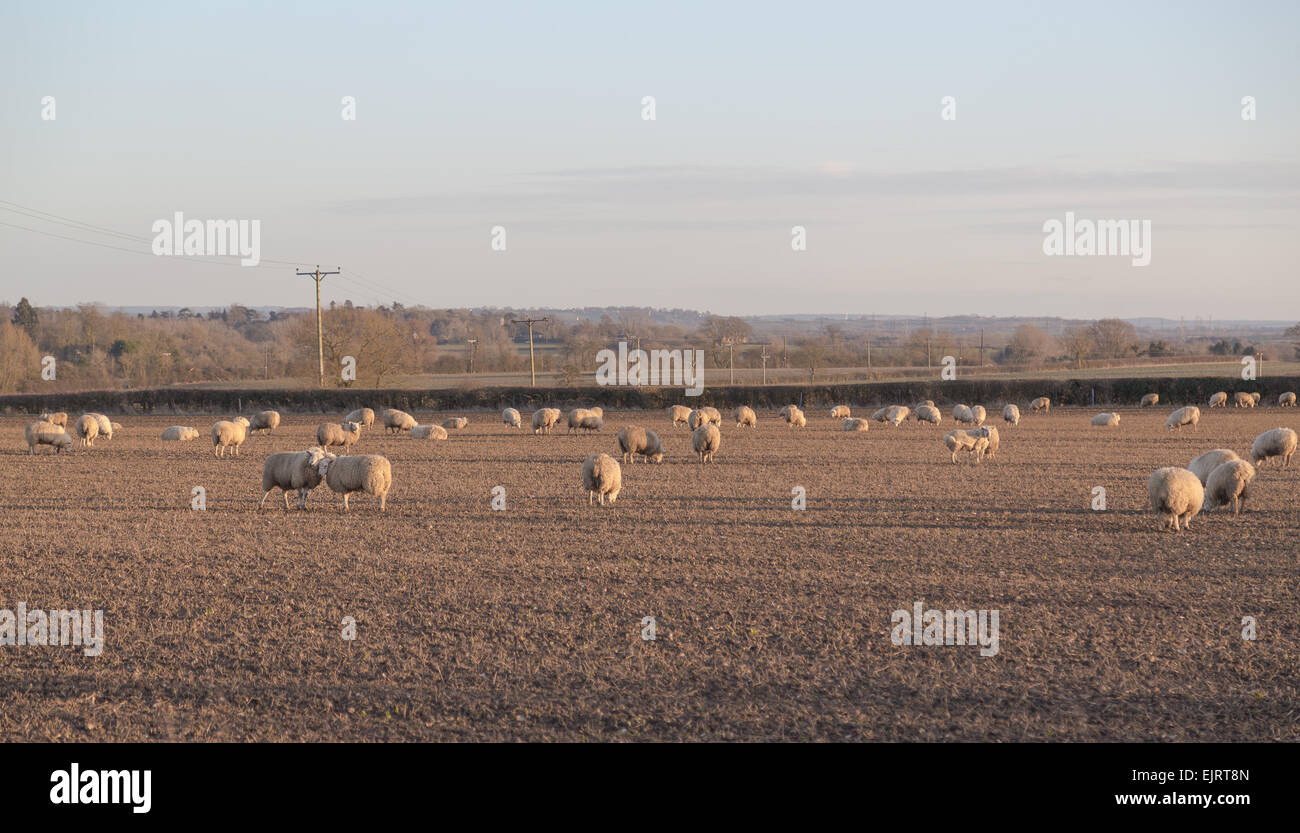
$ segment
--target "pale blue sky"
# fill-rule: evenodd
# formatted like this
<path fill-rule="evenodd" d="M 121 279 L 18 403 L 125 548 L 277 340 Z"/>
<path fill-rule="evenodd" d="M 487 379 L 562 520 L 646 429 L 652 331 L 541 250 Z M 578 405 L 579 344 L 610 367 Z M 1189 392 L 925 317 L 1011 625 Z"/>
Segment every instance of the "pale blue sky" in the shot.
<path fill-rule="evenodd" d="M 326 282 L 326 298 L 452 306 L 652 305 L 739 314 L 799 312 L 1300 317 L 1300 3 L 838 3 L 344 4 L 127 2 L 0 5 L 0 199 L 149 239 L 152 222 L 181 209 L 188 217 L 261 219 L 263 258 L 344 266 L 346 282 Z M 308 304 L 311 284 L 280 264 L 244 269 L 148 257 L 46 237 L 0 224 L 0 301 L 26 295 L 38 304 Z M 1153 263 L 1135 270 L 1126 258 L 1048 258 L 1042 254 L 1042 223 L 1067 212 L 1098 219 L 1147 219 L 1153 223 Z M 147 251 L 148 244 L 103 236 L 0 210 L 1 222 Z M 808 227 L 808 252 L 790 251 L 790 226 Z M 509 250 L 492 252 L 489 230 L 504 225 Z M 941 98 L 957 97 L 957 121 L 940 120 Z M 357 98 L 357 121 L 339 118 L 343 95 Z M 643 95 L 656 96 L 657 121 L 640 119 Z M 1257 98 L 1258 120 L 1239 118 L 1244 95 Z M 39 118 L 46 94 L 57 99 L 57 120 Z"/>

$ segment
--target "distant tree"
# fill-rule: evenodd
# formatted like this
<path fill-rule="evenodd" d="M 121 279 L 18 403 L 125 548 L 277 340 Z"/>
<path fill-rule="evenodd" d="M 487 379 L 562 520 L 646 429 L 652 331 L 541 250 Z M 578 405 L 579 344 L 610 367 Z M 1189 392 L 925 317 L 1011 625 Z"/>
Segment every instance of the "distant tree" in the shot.
<path fill-rule="evenodd" d="M 1024 363 L 1040 359 L 1049 354 L 1052 349 L 1052 339 L 1048 334 L 1038 327 L 1028 324 L 1021 324 L 1015 331 L 1004 351 L 1005 360 L 1015 363 Z"/>
<path fill-rule="evenodd" d="M 1095 343 L 1090 333 L 1090 327 L 1076 326 L 1067 331 L 1062 341 L 1062 345 L 1066 356 L 1072 360 L 1077 368 L 1081 368 L 1083 359 L 1092 354 L 1095 348 Z"/>
<path fill-rule="evenodd" d="M 0 393 L 9 393 L 20 389 L 25 383 L 38 377 L 40 369 L 40 353 L 25 329 L 18 325 L 0 321 Z"/>
<path fill-rule="evenodd" d="M 1287 329 L 1284 333 L 1287 337 L 1295 340 L 1293 344 L 1296 359 L 1300 359 L 1300 323 Z"/>
<path fill-rule="evenodd" d="M 1148 357 L 1164 357 L 1174 355 L 1173 349 L 1163 340 L 1150 341 L 1145 352 Z"/>
<path fill-rule="evenodd" d="M 39 323 L 39 317 L 37 311 L 30 303 L 27 298 L 23 297 L 14 309 L 12 320 L 12 324 L 23 329 L 32 340 L 36 340 L 36 329 Z"/>
<path fill-rule="evenodd" d="M 1134 351 L 1137 340 L 1137 333 L 1133 325 L 1120 319 L 1101 319 L 1087 326 L 1088 334 L 1093 344 L 1093 352 L 1098 356 L 1104 358 L 1120 358 Z"/>

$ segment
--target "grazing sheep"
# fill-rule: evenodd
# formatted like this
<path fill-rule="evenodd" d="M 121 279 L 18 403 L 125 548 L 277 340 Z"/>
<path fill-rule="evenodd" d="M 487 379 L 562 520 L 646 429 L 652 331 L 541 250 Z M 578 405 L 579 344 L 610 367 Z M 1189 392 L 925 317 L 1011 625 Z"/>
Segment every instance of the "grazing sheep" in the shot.
<path fill-rule="evenodd" d="M 603 407 L 597 406 L 593 406 L 589 411 L 596 416 L 603 420 Z"/>
<path fill-rule="evenodd" d="M 975 416 L 973 410 L 968 406 L 964 404 L 957 404 L 953 410 L 953 418 L 956 423 L 961 424 L 973 425 L 975 422 Z"/>
<path fill-rule="evenodd" d="M 1296 406 L 1297 400 L 1297 394 L 1294 392 L 1286 392 L 1279 395 L 1278 402 L 1279 407 L 1292 407 Z"/>
<path fill-rule="evenodd" d="M 1107 412 L 1095 415 L 1091 420 L 1091 425 L 1096 426 L 1118 426 L 1121 416 L 1117 413 Z"/>
<path fill-rule="evenodd" d="M 709 424 L 708 416 L 701 409 L 697 409 L 690 412 L 688 419 L 688 427 L 693 431 L 700 426 L 705 424 Z"/>
<path fill-rule="evenodd" d="M 598 497 L 600 505 L 605 505 L 607 497 L 610 505 L 616 501 L 621 489 L 621 468 L 619 463 L 607 454 L 599 453 L 588 457 L 584 463 L 582 471 L 583 488 L 589 492 L 589 505 L 591 505 L 593 497 Z"/>
<path fill-rule="evenodd" d="M 349 453 L 352 446 L 358 442 L 361 434 L 361 426 L 356 423 L 349 422 L 340 424 L 328 423 L 319 425 L 316 435 L 317 443 L 323 448 L 327 449 L 333 446 L 342 446 L 345 454 Z"/>
<path fill-rule="evenodd" d="M 381 418 L 386 431 L 393 433 L 399 433 L 403 431 L 409 431 L 417 425 L 417 421 L 410 415 L 400 410 L 394 409 L 385 409 L 382 413 Z"/>
<path fill-rule="evenodd" d="M 391 464 L 385 457 L 378 455 L 363 455 L 340 457 L 328 454 L 316 464 L 319 472 L 331 490 L 343 494 L 343 512 L 349 511 L 349 494 L 356 492 L 364 492 L 378 497 L 380 512 L 385 511 L 386 497 L 392 485 Z"/>
<path fill-rule="evenodd" d="M 1161 515 L 1161 530 L 1172 527 L 1172 531 L 1180 531 L 1180 521 L 1184 530 L 1190 527 L 1190 520 L 1200 512 L 1204 501 L 1204 488 L 1195 474 L 1185 469 L 1174 467 L 1164 467 L 1154 471 L 1147 482 L 1151 508 Z"/>
<path fill-rule="evenodd" d="M 440 426 L 430 425 L 419 425 L 411 429 L 410 436 L 417 439 L 425 439 L 444 440 L 448 438 L 448 434 L 446 430 Z"/>
<path fill-rule="evenodd" d="M 66 428 L 68 416 L 67 412 L 45 412 L 40 415 L 40 421 L 47 422 Z"/>
<path fill-rule="evenodd" d="M 1190 425 L 1194 427 L 1199 423 L 1200 413 L 1199 408 L 1195 406 L 1187 406 L 1178 409 L 1171 414 L 1166 423 L 1166 429 L 1171 430 L 1181 427 L 1185 425 Z"/>
<path fill-rule="evenodd" d="M 272 433 L 280 424 L 281 420 L 281 416 L 279 412 L 274 410 L 264 410 L 254 415 L 250 422 L 249 429 L 250 433 L 262 430 Z"/>
<path fill-rule="evenodd" d="M 1288 467 L 1290 458 L 1294 453 L 1297 447 L 1297 434 L 1294 430 L 1284 427 L 1280 427 L 1265 432 L 1257 436 L 1251 448 L 1251 462 L 1258 467 L 1267 463 L 1272 457 L 1282 457 L 1282 467 Z"/>
<path fill-rule="evenodd" d="M 1020 419 L 1020 412 L 1018 406 L 1014 404 L 1009 404 L 1004 407 L 1003 414 L 1004 421 L 1017 426 Z"/>
<path fill-rule="evenodd" d="M 673 405 L 670 409 L 670 414 L 673 426 L 675 427 L 688 424 L 689 419 L 692 409 L 681 405 Z"/>
<path fill-rule="evenodd" d="M 906 406 L 898 405 L 891 407 L 887 415 L 887 422 L 896 427 L 908 418 L 910 414 L 910 409 Z"/>
<path fill-rule="evenodd" d="M 111 422 L 110 425 L 111 428 L 114 433 L 118 433 L 123 430 L 123 426 L 119 423 L 115 422 Z"/>
<path fill-rule="evenodd" d="M 92 447 L 95 439 L 99 434 L 99 423 L 92 414 L 84 414 L 75 422 L 73 432 L 74 436 L 78 438 L 82 447 Z"/>
<path fill-rule="evenodd" d="M 1038 397 L 1030 402 L 1030 412 L 1036 412 L 1040 410 L 1046 412 L 1050 412 L 1050 407 L 1051 403 L 1049 397 Z"/>
<path fill-rule="evenodd" d="M 189 441 L 195 439 L 199 436 L 198 430 L 194 428 L 185 426 L 170 426 L 163 431 L 160 438 L 165 441 Z"/>
<path fill-rule="evenodd" d="M 1142 396 L 1138 407 L 1148 407 L 1157 405 L 1159 402 L 1159 397 L 1158 393 L 1149 393 Z"/>
<path fill-rule="evenodd" d="M 247 426 L 237 422 L 229 421 L 217 421 L 212 427 L 211 431 L 214 447 L 214 456 L 224 457 L 227 449 L 231 450 L 234 456 L 238 456 L 240 447 L 247 437 Z"/>
<path fill-rule="evenodd" d="M 837 405 L 830 410 L 830 417 L 833 419 L 837 418 L 846 419 L 851 418 L 851 412 L 849 406 L 845 405 Z"/>
<path fill-rule="evenodd" d="M 1243 408 L 1252 408 L 1256 406 L 1256 401 L 1254 397 L 1251 393 L 1241 392 L 1237 392 L 1234 396 L 1234 407 Z"/>
<path fill-rule="evenodd" d="M 583 430 L 589 432 L 600 432 L 603 427 L 603 418 L 595 413 L 590 412 L 581 419 L 578 427 Z"/>
<path fill-rule="evenodd" d="M 748 406 L 740 406 L 735 409 L 734 415 L 737 427 L 756 427 L 757 422 L 755 410 Z"/>
<path fill-rule="evenodd" d="M 1196 475 L 1203 485 L 1207 482 L 1210 473 L 1219 466 L 1225 463 L 1241 459 L 1236 452 L 1229 449 L 1215 449 L 1199 455 L 1191 460 L 1187 468 Z"/>
<path fill-rule="evenodd" d="M 1226 407 L 1228 396 L 1226 392 L 1221 391 L 1215 393 L 1210 397 L 1208 406 L 1209 408 L 1222 407 Z"/>
<path fill-rule="evenodd" d="M 645 449 L 642 452 L 643 458 L 648 462 L 661 463 L 664 457 L 665 452 L 657 433 L 652 430 L 646 429 L 646 436 L 647 441 Z"/>
<path fill-rule="evenodd" d="M 106 415 L 95 412 L 89 412 L 87 415 L 95 419 L 98 426 L 99 436 L 107 440 L 111 440 L 113 435 L 113 424 Z"/>
<path fill-rule="evenodd" d="M 1252 392 L 1250 395 L 1252 398 L 1254 406 L 1258 406 L 1261 400 L 1261 394 L 1258 392 Z"/>
<path fill-rule="evenodd" d="M 782 408 L 779 415 L 786 421 L 788 427 L 806 427 L 806 418 L 801 409 L 794 405 L 788 405 Z"/>
<path fill-rule="evenodd" d="M 861 418 L 847 418 L 843 420 L 843 430 L 847 432 L 867 432 L 869 428 L 869 421 Z"/>
<path fill-rule="evenodd" d="M 580 430 L 582 421 L 589 416 L 595 415 L 592 410 L 580 408 L 574 408 L 567 414 L 568 433 L 572 434 L 576 431 Z"/>
<path fill-rule="evenodd" d="M 918 406 L 915 412 L 915 416 L 918 423 L 925 422 L 935 425 L 941 424 L 942 419 L 940 411 L 933 405 L 922 405 Z"/>
<path fill-rule="evenodd" d="M 995 456 L 1000 444 L 1000 436 L 998 430 L 995 426 L 983 426 L 975 432 L 987 440 L 987 447 L 980 453 L 981 458 L 990 458 Z"/>
<path fill-rule="evenodd" d="M 700 409 L 705 415 L 709 423 L 716 425 L 720 427 L 722 424 L 722 417 L 720 412 L 717 408 L 710 406 L 705 406 Z"/>
<path fill-rule="evenodd" d="M 987 411 L 983 406 L 977 405 L 975 406 L 971 406 L 970 410 L 975 426 L 979 426 L 983 424 L 987 417 Z"/>
<path fill-rule="evenodd" d="M 456 430 L 465 428 L 468 423 L 468 419 L 464 417 L 453 417 L 446 419 L 442 424 L 442 428 L 450 430 Z"/>
<path fill-rule="evenodd" d="M 35 454 L 38 445 L 50 445 L 56 455 L 72 448 L 73 439 L 65 430 L 63 426 L 42 420 L 30 423 L 26 426 L 25 433 L 26 441 L 29 446 L 29 454 Z"/>
<path fill-rule="evenodd" d="M 533 412 L 531 420 L 532 429 L 534 434 L 547 433 L 552 427 L 558 423 L 561 417 L 561 410 L 553 408 L 541 408 Z"/>
<path fill-rule="evenodd" d="M 505 408 L 502 414 L 502 420 L 505 425 L 514 428 L 521 428 L 521 416 L 518 410 L 514 408 Z"/>
<path fill-rule="evenodd" d="M 297 492 L 299 509 L 305 509 L 309 492 L 320 484 L 322 478 L 317 466 L 327 453 L 322 447 L 312 447 L 305 451 L 277 453 L 268 456 L 264 462 L 262 477 L 262 488 L 264 492 L 258 506 L 258 512 L 262 510 L 266 499 L 275 488 L 281 488 L 285 511 L 289 510 L 289 494 L 291 490 Z"/>
<path fill-rule="evenodd" d="M 872 413 L 870 419 L 882 423 L 888 420 L 888 414 L 892 406 L 885 406 Z"/>
<path fill-rule="evenodd" d="M 342 422 L 352 422 L 362 426 L 364 428 L 372 427 L 375 421 L 375 412 L 369 408 L 364 407 L 353 410 L 343 418 Z"/>
<path fill-rule="evenodd" d="M 957 463 L 957 452 L 962 451 L 973 452 L 977 440 L 982 439 L 987 443 L 987 438 L 983 437 L 980 432 L 967 431 L 962 429 L 955 429 L 944 437 L 945 444 L 951 452 L 952 463 Z"/>
<path fill-rule="evenodd" d="M 711 462 L 714 454 L 720 449 L 721 435 L 716 425 L 707 423 L 694 430 L 692 437 L 692 446 L 701 463 Z M 802 414 L 798 415 L 802 418 Z"/>
<path fill-rule="evenodd" d="M 1211 511 L 1221 506 L 1231 506 L 1233 516 L 1238 515 L 1249 495 L 1247 489 L 1256 472 L 1255 468 L 1249 463 L 1239 459 L 1222 463 L 1211 472 L 1205 486 L 1205 510 Z"/>
<path fill-rule="evenodd" d="M 635 463 L 635 455 L 640 454 L 648 461 L 653 457 L 655 462 L 661 462 L 664 454 L 663 449 L 658 437 L 654 432 L 634 426 L 626 426 L 619 431 L 617 439 L 622 455 L 623 462 Z"/>

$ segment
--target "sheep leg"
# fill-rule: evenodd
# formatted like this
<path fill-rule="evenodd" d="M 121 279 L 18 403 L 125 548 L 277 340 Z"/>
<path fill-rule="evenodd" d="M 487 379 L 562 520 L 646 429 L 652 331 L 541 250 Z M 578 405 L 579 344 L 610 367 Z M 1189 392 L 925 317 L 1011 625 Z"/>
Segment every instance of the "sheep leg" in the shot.
<path fill-rule="evenodd" d="M 379 497 L 379 507 L 381 512 L 385 511 L 386 501 L 386 494 L 380 494 Z"/>
<path fill-rule="evenodd" d="M 289 495 L 287 489 L 282 489 L 282 494 L 285 512 L 289 511 L 290 507 L 289 502 Z"/>
<path fill-rule="evenodd" d="M 267 489 L 259 502 L 258 509 L 259 512 L 262 511 L 263 506 L 267 497 L 272 490 Z"/>
<path fill-rule="evenodd" d="M 346 513 L 348 509 L 349 494 L 345 492 L 343 495 L 343 511 Z"/>

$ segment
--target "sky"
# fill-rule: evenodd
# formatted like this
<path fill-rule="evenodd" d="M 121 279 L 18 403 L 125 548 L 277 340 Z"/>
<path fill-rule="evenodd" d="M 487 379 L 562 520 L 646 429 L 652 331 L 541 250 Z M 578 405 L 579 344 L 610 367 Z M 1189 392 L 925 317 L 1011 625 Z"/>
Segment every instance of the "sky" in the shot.
<path fill-rule="evenodd" d="M 310 305 L 315 287 L 294 266 L 343 269 L 322 284 L 325 300 L 455 307 L 653 306 L 742 315 L 801 313 L 1300 319 L 1300 2 L 1128 2 L 1109 3 L 276 3 L 3 3 L 0 17 L 0 301 L 56 305 Z M 230 258 L 160 257 L 150 253 L 154 223 L 179 211 L 188 219 L 258 220 L 261 263 L 247 268 Z M 1150 222 L 1150 265 L 1119 256 L 1047 256 L 1044 223 L 1078 219 Z M 344 96 L 355 98 L 355 119 L 342 119 Z M 1242 119 L 1244 96 L 1255 100 L 1255 119 Z M 795 226 L 805 229 L 806 249 L 792 248 Z M 504 228 L 504 250 L 493 249 L 493 227 Z M 644 97 L 654 97 L 654 120 L 643 119 Z M 955 119 L 943 119 L 946 96 L 955 100 Z"/>

